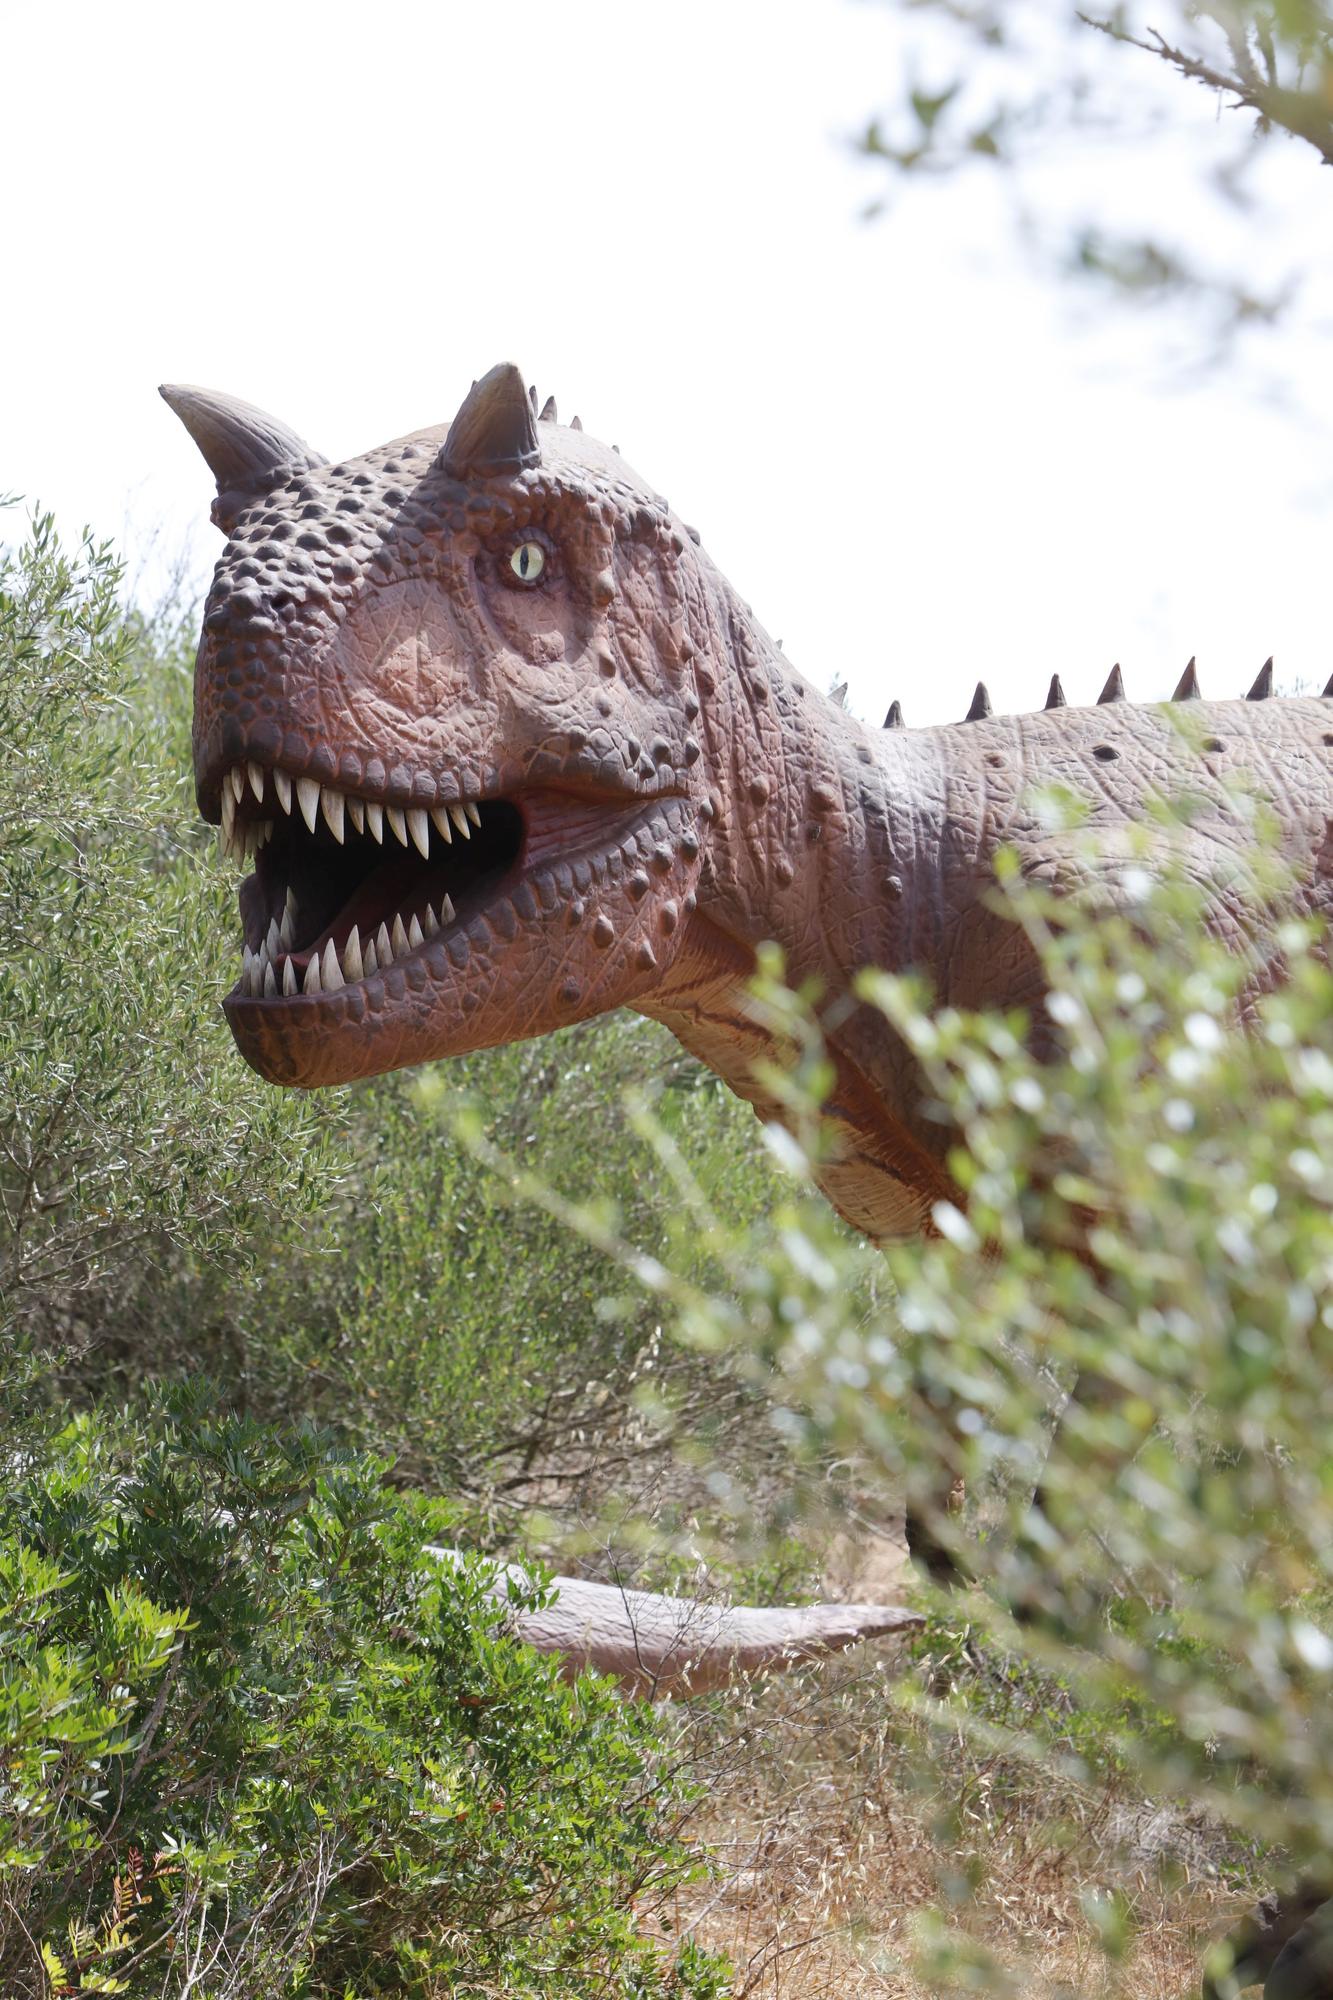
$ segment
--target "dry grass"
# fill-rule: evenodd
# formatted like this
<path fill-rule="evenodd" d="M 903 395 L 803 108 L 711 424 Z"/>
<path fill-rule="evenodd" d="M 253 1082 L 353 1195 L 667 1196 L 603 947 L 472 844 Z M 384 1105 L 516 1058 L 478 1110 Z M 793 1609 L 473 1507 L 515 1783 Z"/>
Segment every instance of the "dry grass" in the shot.
<path fill-rule="evenodd" d="M 1198 2000 L 1205 1947 L 1255 1901 L 1261 1884 L 1237 1890 L 1219 1875 L 1222 1842 L 1199 1823 L 1147 1806 L 1123 1786 L 1081 1787 L 984 1757 L 961 1733 L 945 1744 L 903 1713 L 890 1692 L 901 1659 L 887 1646 L 864 1646 L 841 1659 L 672 1711 L 684 1753 L 704 1776 L 707 1801 L 689 1831 L 716 1858 L 715 1876 L 678 1893 L 650 1916 L 671 1939 L 686 1935 L 729 1954 L 740 2000 L 929 2000 L 967 1993 L 1004 1994 L 1008 2000 Z M 870 1484 L 840 1494 L 839 1528 L 809 1537 L 820 1550 L 807 1580 L 816 1594 L 840 1601 L 899 1602 L 909 1581 L 901 1513 Z M 617 1508 L 651 1518 L 669 1495 L 679 1519 L 697 1512 L 690 1473 L 670 1462 L 654 1467 L 631 1503 L 617 1492 Z M 932 1918 L 943 1908 L 953 1940 L 977 1944 L 998 1963 L 989 1975 L 949 1979 L 931 1950 Z M 1100 1891 L 1126 1899 L 1131 1943 L 1119 1963 L 1107 1958 L 1085 1900 Z M 595 1477 L 568 1506 L 596 1540 Z"/>
<path fill-rule="evenodd" d="M 752 2000 L 917 2000 L 944 1993 L 1001 1992 L 1031 2000 L 1178 2000 L 1198 1993 L 1203 1949 L 1247 1900 L 1219 1881 L 1205 1834 L 1118 1793 L 1056 1785 L 1040 1793 L 1033 1778 L 986 1765 L 963 1739 L 933 1747 L 891 1704 L 885 1665 L 864 1647 L 858 1659 L 761 1686 L 697 1713 L 680 1712 L 681 1733 L 709 1776 L 708 1804 L 692 1830 L 716 1852 L 719 1875 L 678 1894 L 658 1915 L 665 1931 L 726 1950 L 739 1970 L 735 1992 Z M 982 1944 L 1004 1967 L 1003 1984 L 950 1982 L 926 1948 L 929 1912 L 944 1903 L 955 1938 Z M 1119 1965 L 1107 1960 L 1083 1900 L 1089 1892 L 1114 1890 L 1127 1897 L 1134 1941 Z"/>

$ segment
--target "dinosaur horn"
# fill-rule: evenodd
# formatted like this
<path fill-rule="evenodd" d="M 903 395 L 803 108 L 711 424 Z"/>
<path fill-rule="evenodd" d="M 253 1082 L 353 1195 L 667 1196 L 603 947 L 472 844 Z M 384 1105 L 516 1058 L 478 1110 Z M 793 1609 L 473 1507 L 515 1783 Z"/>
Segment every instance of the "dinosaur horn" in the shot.
<path fill-rule="evenodd" d="M 557 404 L 554 395 L 549 395 L 542 407 L 538 420 L 554 424 L 558 423 Z"/>
<path fill-rule="evenodd" d="M 576 414 L 572 419 L 570 429 L 582 431 L 583 427 L 580 416 Z"/>
<path fill-rule="evenodd" d="M 530 384 L 527 391 L 529 400 L 534 417 L 538 415 L 538 392 L 535 384 Z"/>
<path fill-rule="evenodd" d="M 1123 702 L 1126 698 L 1120 665 L 1116 663 L 1113 668 L 1098 698 L 1098 705 Z"/>
<path fill-rule="evenodd" d="M 1171 697 L 1172 701 L 1185 701 L 1202 699 L 1201 689 L 1196 669 L 1196 658 L 1192 655 Z"/>
<path fill-rule="evenodd" d="M 1273 659 L 1271 655 L 1265 662 L 1245 698 L 1251 701 L 1265 700 L 1273 695 Z"/>
<path fill-rule="evenodd" d="M 1333 698 L 1333 675 L 1332 675 L 1322 691 L 1321 698 Z"/>
<path fill-rule="evenodd" d="M 970 708 L 963 720 L 970 722 L 987 718 L 992 714 L 990 698 L 984 683 L 979 681 L 976 687 Z"/>
<path fill-rule="evenodd" d="M 444 469 L 457 479 L 519 471 L 540 461 L 540 452 L 534 407 L 526 394 L 520 373 L 512 363 L 500 363 L 471 387 L 451 425 L 443 449 Z"/>
<path fill-rule="evenodd" d="M 1051 679 L 1044 707 L 1046 711 L 1064 707 L 1066 703 L 1066 699 L 1060 678 L 1058 674 L 1054 674 Z"/>
<path fill-rule="evenodd" d="M 278 470 L 290 475 L 325 465 L 328 459 L 311 449 L 295 432 L 254 406 L 235 398 L 191 385 L 164 384 L 158 391 L 188 430 L 216 479 L 218 496 L 212 515 L 220 527 L 237 513 L 246 500 L 267 489 Z"/>
<path fill-rule="evenodd" d="M 884 729 L 900 729 L 905 727 L 905 723 L 901 704 L 899 700 L 894 699 L 889 706 L 883 725 Z"/>

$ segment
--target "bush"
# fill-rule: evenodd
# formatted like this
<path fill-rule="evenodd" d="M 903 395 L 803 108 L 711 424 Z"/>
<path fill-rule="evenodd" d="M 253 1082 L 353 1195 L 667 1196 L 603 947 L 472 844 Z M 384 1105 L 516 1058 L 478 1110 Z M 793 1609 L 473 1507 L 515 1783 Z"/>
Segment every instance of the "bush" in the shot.
<path fill-rule="evenodd" d="M 49 516 L 37 517 L 23 547 L 0 555 L 0 1287 L 9 1335 L 46 1355 L 82 1349 L 98 1374 L 145 1313 L 165 1269 L 191 1259 L 254 1261 L 257 1225 L 271 1209 L 298 1218 L 331 1186 L 337 1163 L 309 1105 L 265 1088 L 234 1059 L 216 1005 L 234 924 L 220 873 L 198 867 L 202 831 L 183 812 L 184 766 L 169 755 L 183 735 L 188 691 L 179 642 L 121 612 L 119 566 L 108 547 L 85 538 L 72 553 L 63 549 Z"/>
<path fill-rule="evenodd" d="M 940 1603 L 941 1628 L 967 1629 L 968 1671 L 937 1678 L 938 1700 L 905 1679 L 897 1697 L 945 1733 L 964 1727 L 998 1759 L 1075 1782 L 1114 1771 L 1145 1797 L 1208 1819 L 1218 1859 L 1326 1869 L 1333 1854 L 1333 1772 L 1324 1753 L 1333 1675 L 1333 980 L 1316 927 L 1281 914 L 1301 901 L 1274 863 L 1262 809 L 1254 805 L 1250 897 L 1262 913 L 1249 951 L 1229 952 L 1207 935 L 1209 897 L 1235 892 L 1235 875 L 1204 883 L 1171 861 L 1185 804 L 1142 833 L 1108 909 L 1022 885 L 1006 857 L 1003 898 L 1041 956 L 1050 988 L 1043 1023 L 935 1008 L 918 982 L 869 974 L 861 991 L 914 1050 L 938 1113 L 961 1134 L 952 1165 L 962 1199 L 936 1208 L 937 1239 L 892 1245 L 884 1257 L 846 1241 L 809 1185 L 828 1070 L 809 1003 L 784 991 L 771 961 L 758 998 L 790 1057 L 787 1089 L 804 1146 L 774 1138 L 795 1179 L 774 1218 L 741 1235 L 717 1219 L 665 1136 L 658 1144 L 681 1178 L 681 1231 L 713 1243 L 730 1276 L 727 1290 L 695 1284 L 696 1257 L 647 1262 L 623 1239 L 615 1252 L 651 1289 L 684 1341 L 741 1356 L 780 1397 L 779 1423 L 797 1451 L 847 1451 L 911 1496 L 973 1583 Z M 1088 1907 L 1107 1910 L 1106 1950 L 1126 1950 L 1130 1927 L 1109 1853 Z M 971 1990 L 1000 1990 L 1007 1976 L 968 1943 L 955 1971 Z M 930 1981 L 952 1978 L 937 1935 L 928 1950 Z M 865 1302 L 867 1263 L 881 1265 L 878 1295 Z M 945 1497 L 960 1478 L 970 1499 L 955 1513 Z M 1045 801 L 1052 818 L 1069 819 L 1069 802 Z"/>
<path fill-rule="evenodd" d="M 440 1562 L 423 1545 L 450 1535 L 443 1505 L 385 1493 L 382 1464 L 336 1451 L 315 1432 L 283 1434 L 215 1413 L 210 1393 L 178 1391 L 138 1421 L 87 1416 L 40 1440 L 30 1433 L 23 1467 L 0 1498 L 0 1862 L 0 1990 L 18 2000 L 82 1990 L 175 1996 L 584 1995 L 721 1994 L 719 1966 L 696 1952 L 669 1968 L 637 1929 L 634 1912 L 698 1869 L 680 1834 L 692 1792 L 662 1755 L 654 1713 L 591 1675 L 567 1685 L 556 1662 L 502 1636 L 486 1564 Z M 539 1588 L 510 1596 L 535 1605 Z"/>

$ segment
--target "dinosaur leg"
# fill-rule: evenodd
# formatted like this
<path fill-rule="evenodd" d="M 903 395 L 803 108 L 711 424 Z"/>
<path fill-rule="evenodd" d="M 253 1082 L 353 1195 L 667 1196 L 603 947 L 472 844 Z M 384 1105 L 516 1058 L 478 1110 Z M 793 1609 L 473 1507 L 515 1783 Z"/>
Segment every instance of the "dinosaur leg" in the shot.
<path fill-rule="evenodd" d="M 1227 2000 L 1264 1981 L 1264 2000 L 1329 2000 L 1333 1993 L 1333 1904 L 1326 1900 L 1330 1883 L 1324 1879 L 1303 1881 L 1282 1892 L 1270 1892 L 1232 1931 L 1226 1941 L 1232 1964 L 1227 1973 L 1207 1976 L 1202 1985 L 1202 2000 Z"/>
<path fill-rule="evenodd" d="M 913 1564 L 930 1582 L 943 1587 L 959 1587 L 970 1581 L 966 1565 L 942 1532 L 945 1519 L 960 1512 L 964 1496 L 962 1481 L 953 1480 L 948 1487 L 917 1502 L 909 1501 L 903 1516 L 908 1552 Z"/>
<path fill-rule="evenodd" d="M 1263 2000 L 1333 2000 L 1333 1902 L 1325 1901 L 1280 1950 L 1265 1983 Z"/>

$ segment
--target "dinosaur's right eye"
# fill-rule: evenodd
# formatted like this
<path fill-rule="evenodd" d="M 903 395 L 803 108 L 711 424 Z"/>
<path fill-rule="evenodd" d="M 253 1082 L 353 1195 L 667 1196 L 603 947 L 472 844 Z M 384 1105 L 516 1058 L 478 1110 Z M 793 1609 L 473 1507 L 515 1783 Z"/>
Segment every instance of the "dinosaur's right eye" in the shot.
<path fill-rule="evenodd" d="M 526 540 L 514 548 L 509 558 L 509 566 L 513 574 L 523 584 L 534 584 L 541 578 L 546 565 L 546 552 L 540 543 L 534 540 Z"/>

